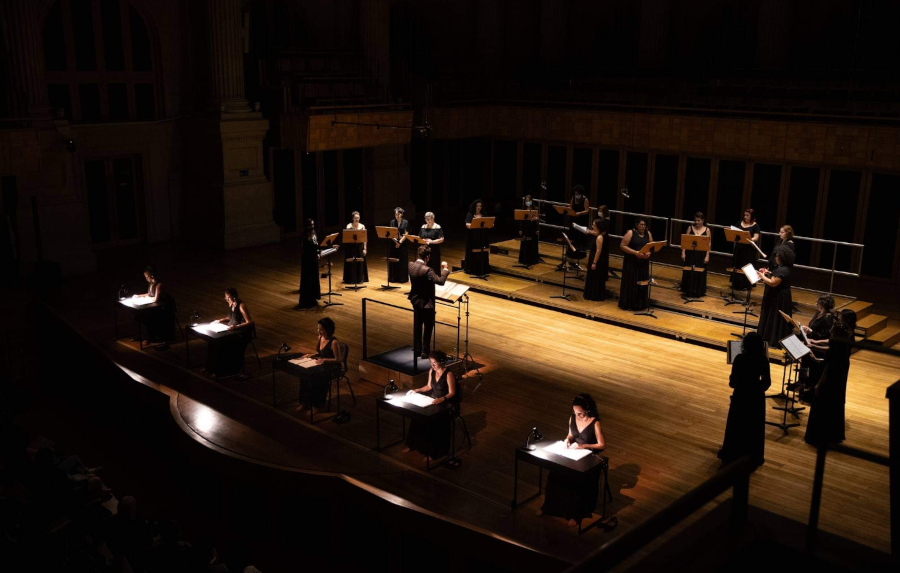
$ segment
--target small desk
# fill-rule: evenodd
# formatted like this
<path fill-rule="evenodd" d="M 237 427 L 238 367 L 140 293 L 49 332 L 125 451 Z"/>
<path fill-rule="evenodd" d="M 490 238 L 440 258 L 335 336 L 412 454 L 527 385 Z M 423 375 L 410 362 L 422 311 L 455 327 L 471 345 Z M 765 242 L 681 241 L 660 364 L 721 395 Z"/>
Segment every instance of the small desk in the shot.
<path fill-rule="evenodd" d="M 376 398 L 376 451 L 381 451 L 380 438 L 380 409 L 399 414 L 403 419 L 402 423 L 403 431 L 401 440 L 388 444 L 385 448 L 405 440 L 406 436 L 406 430 L 405 421 L 407 417 L 413 420 L 419 420 L 427 422 L 433 422 L 437 416 L 449 416 L 454 406 L 451 402 L 444 401 L 440 404 L 429 406 L 424 408 L 396 399 L 405 395 L 405 391 L 392 394 L 393 399 L 387 399 L 383 396 Z M 430 472 L 430 459 L 426 463 L 426 470 Z"/>
<path fill-rule="evenodd" d="M 240 328 L 216 332 L 203 328 L 204 325 L 193 325 L 185 329 L 186 368 L 190 369 L 189 344 L 189 333 L 193 333 L 198 338 L 204 340 L 208 343 L 214 342 L 225 338 L 242 335 L 248 329 Z"/>
<path fill-rule="evenodd" d="M 284 372 L 292 376 L 296 376 L 301 385 L 305 379 L 311 379 L 325 374 L 326 366 L 323 364 L 307 368 L 294 364 L 288 361 L 301 357 L 310 353 L 294 353 L 292 354 L 282 354 L 280 359 L 277 359 L 272 362 L 272 375 L 273 407 L 276 407 L 294 402 L 295 401 L 300 402 L 299 395 L 297 400 L 289 400 L 279 403 L 277 401 L 275 381 L 276 377 L 276 371 Z M 310 409 L 310 422 L 315 423 L 311 406 Z M 340 394 L 338 390 L 337 402 L 338 400 L 338 412 L 340 412 Z M 337 414 L 332 415 L 319 421 L 330 419 Z"/>
<path fill-rule="evenodd" d="M 141 319 L 145 317 L 156 313 L 165 310 L 165 303 L 155 302 L 142 305 L 134 304 L 133 298 L 124 298 L 117 300 L 114 307 L 115 325 L 115 339 L 119 340 L 118 331 L 118 311 L 121 307 L 131 313 L 138 327 L 138 334 L 137 336 L 141 350 L 144 350 L 143 326 Z"/>
<path fill-rule="evenodd" d="M 542 494 L 542 477 L 543 469 L 560 471 L 585 481 L 592 480 L 599 480 L 600 476 L 604 476 L 604 485 L 600 493 L 603 498 L 601 515 L 587 527 L 582 529 L 580 520 L 578 528 L 579 534 L 593 527 L 605 518 L 607 497 L 611 500 L 611 493 L 608 482 L 608 458 L 601 455 L 591 454 L 577 461 L 543 450 L 557 440 L 544 439 L 533 444 L 537 448 L 531 452 L 523 447 L 517 448 L 515 452 L 515 465 L 514 494 L 510 508 L 514 509 L 519 505 L 517 501 L 518 479 L 518 465 L 520 460 L 539 467 L 539 484 L 538 493 L 522 502 L 524 503 Z"/>

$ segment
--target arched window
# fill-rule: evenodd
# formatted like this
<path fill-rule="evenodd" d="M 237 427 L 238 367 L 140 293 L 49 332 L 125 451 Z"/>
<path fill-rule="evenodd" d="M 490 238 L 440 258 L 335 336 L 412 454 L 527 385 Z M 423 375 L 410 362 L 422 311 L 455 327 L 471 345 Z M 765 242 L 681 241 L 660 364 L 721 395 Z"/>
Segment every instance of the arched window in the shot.
<path fill-rule="evenodd" d="M 147 27 L 141 16 L 127 0 L 57 0 L 48 11 L 44 24 L 43 37 L 46 73 L 50 105 L 56 109 L 62 109 L 66 118 L 75 123 L 150 121 L 157 119 L 158 97 L 153 51 Z"/>

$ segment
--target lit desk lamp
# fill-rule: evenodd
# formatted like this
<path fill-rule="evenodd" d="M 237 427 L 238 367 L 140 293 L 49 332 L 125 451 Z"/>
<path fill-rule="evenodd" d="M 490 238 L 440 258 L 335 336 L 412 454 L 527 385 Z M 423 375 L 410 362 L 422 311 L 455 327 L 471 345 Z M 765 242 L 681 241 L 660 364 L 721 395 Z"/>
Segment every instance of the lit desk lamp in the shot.
<path fill-rule="evenodd" d="M 291 347 L 286 344 L 286 342 L 282 342 L 281 346 L 278 350 L 278 353 L 277 360 L 280 361 L 282 352 L 286 353 L 291 351 Z"/>
<path fill-rule="evenodd" d="M 199 313 L 199 311 L 195 310 L 191 316 L 190 318 L 191 322 L 191 326 L 197 326 L 198 322 L 201 317 Z"/>
<path fill-rule="evenodd" d="M 391 401 L 392 397 L 389 393 L 398 391 L 400 389 L 396 385 L 393 379 L 384 387 L 384 398 Z"/>
<path fill-rule="evenodd" d="M 535 451 L 536 447 L 533 442 L 538 441 L 543 439 L 543 436 L 535 426 L 528 436 L 526 440 L 525 449 L 529 451 Z"/>

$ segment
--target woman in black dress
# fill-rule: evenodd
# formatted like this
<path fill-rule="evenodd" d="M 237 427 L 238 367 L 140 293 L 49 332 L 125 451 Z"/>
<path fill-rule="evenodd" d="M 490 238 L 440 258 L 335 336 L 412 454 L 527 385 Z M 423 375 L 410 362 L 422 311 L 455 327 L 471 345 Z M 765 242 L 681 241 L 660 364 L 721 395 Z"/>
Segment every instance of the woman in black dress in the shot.
<path fill-rule="evenodd" d="M 147 293 L 134 295 L 134 298 L 148 298 L 161 306 L 146 314 L 146 318 L 141 318 L 142 323 L 146 326 L 148 334 L 148 343 L 163 343 L 155 348 L 159 350 L 169 349 L 169 344 L 175 340 L 175 299 L 167 292 L 153 266 L 147 266 L 144 270 L 144 277 L 149 286 Z M 136 317 L 142 317 L 139 312 Z"/>
<path fill-rule="evenodd" d="M 681 290 L 688 297 L 692 298 L 705 296 L 707 284 L 707 269 L 711 247 L 710 242 L 710 249 L 705 251 L 682 249 L 681 256 L 685 267 L 692 267 L 696 269 L 703 269 L 701 271 L 682 270 Z M 686 234 L 698 236 L 710 236 L 709 228 L 705 224 L 705 215 L 701 212 L 696 212 L 693 224 L 688 230 Z"/>
<path fill-rule="evenodd" d="M 794 259 L 794 253 L 788 247 L 779 247 L 774 250 L 774 259 L 777 266 L 769 273 L 765 268 L 757 271 L 761 281 L 765 283 L 765 290 L 761 306 L 757 331 L 771 348 L 777 348 L 780 340 L 790 335 L 793 330 L 792 325 L 783 319 L 779 311 L 791 316 L 792 312 L 791 281 L 790 277 Z"/>
<path fill-rule="evenodd" d="M 227 336 L 210 340 L 207 349 L 206 372 L 220 378 L 233 375 L 243 370 L 246 347 L 252 339 L 255 328 L 255 324 L 246 305 L 239 297 L 236 288 L 229 288 L 224 291 L 224 299 L 229 309 L 229 314 L 225 317 L 213 321 L 213 323 L 223 323 L 227 325 L 229 331 L 239 331 L 238 335 Z"/>
<path fill-rule="evenodd" d="M 361 243 L 350 243 L 346 244 L 343 278 L 342 282 L 346 284 L 360 284 L 368 282 L 368 276 L 367 263 L 365 259 L 367 255 L 367 242 Z M 357 210 L 351 214 L 352 222 L 347 225 L 346 229 L 350 230 L 361 231 L 366 230 L 366 226 L 360 223 L 360 214 Z M 351 258 L 362 258 L 362 261 L 347 261 Z"/>
<path fill-rule="evenodd" d="M 728 414 L 722 448 L 718 451 L 718 457 L 726 464 L 748 454 L 759 464 L 764 463 L 765 417 L 765 392 L 771 385 L 769 361 L 764 349 L 763 339 L 758 333 L 750 332 L 744 337 L 741 347 L 741 353 L 734 358 L 729 386 L 734 389 Z"/>
<path fill-rule="evenodd" d="M 519 250 L 518 263 L 529 266 L 539 263 L 539 219 L 521 221 L 519 234 L 522 239 Z M 532 195 L 526 195 L 524 199 L 524 209 L 532 210 L 533 206 Z M 538 212 L 535 210 L 535 217 Z"/>
<path fill-rule="evenodd" d="M 783 225 L 779 231 L 779 242 L 778 246 L 783 246 L 790 249 L 796 254 L 796 247 L 794 241 L 793 242 L 794 232 L 792 226 L 788 225 Z"/>
<path fill-rule="evenodd" d="M 816 312 L 809 322 L 808 326 L 800 326 L 811 344 L 822 343 L 827 343 L 832 331 L 834 320 L 832 312 L 835 305 L 834 299 L 829 295 L 821 295 L 816 302 Z M 804 356 L 801 362 L 800 386 L 811 388 L 820 380 L 826 366 L 826 352 L 810 346 L 812 350 L 811 354 L 815 356 L 817 360 L 808 355 Z"/>
<path fill-rule="evenodd" d="M 734 245 L 733 263 L 735 270 L 733 274 L 734 284 L 734 288 L 738 290 L 745 290 L 749 288 L 750 284 L 746 277 L 740 270 L 741 268 L 749 263 L 755 263 L 758 258 L 758 252 L 752 245 L 746 244 L 738 243 Z M 742 220 L 735 226 L 750 233 L 750 239 L 759 245 L 760 235 L 760 227 L 756 220 L 754 210 L 749 208 L 744 211 Z"/>
<path fill-rule="evenodd" d="M 589 269 L 586 274 L 583 299 L 599 301 L 606 300 L 606 284 L 608 277 L 609 255 L 609 244 L 607 232 L 607 221 L 599 216 L 593 220 L 591 230 L 591 238 L 595 237 L 592 243 L 588 257 Z"/>
<path fill-rule="evenodd" d="M 312 308 L 318 306 L 317 302 L 321 297 L 319 278 L 319 250 L 314 220 L 306 219 L 302 243 L 300 293 L 297 309 Z"/>
<path fill-rule="evenodd" d="M 548 476 L 544 503 L 537 515 L 550 515 L 566 519 L 569 527 L 575 527 L 582 519 L 590 517 L 597 504 L 599 491 L 599 482 L 595 480 L 572 479 L 569 475 L 552 469 Z M 592 397 L 585 392 L 575 397 L 572 404 L 573 412 L 569 420 L 566 446 L 572 449 L 588 449 L 595 453 L 603 451 L 606 445 L 595 403 Z"/>
<path fill-rule="evenodd" d="M 317 375 L 301 379 L 300 392 L 300 406 L 296 409 L 301 410 L 312 407 L 312 414 L 316 412 L 325 405 L 326 397 L 332 380 L 339 374 L 342 360 L 341 347 L 335 336 L 336 326 L 332 319 L 325 317 L 317 322 L 317 333 L 316 352 L 308 356 L 316 359 L 316 364 L 325 366 Z"/>
<path fill-rule="evenodd" d="M 390 261 L 388 267 L 388 282 L 405 283 L 409 281 L 408 270 L 408 265 L 409 261 L 406 237 L 408 234 L 409 222 L 404 219 L 404 211 L 400 206 L 394 209 L 394 218 L 389 225 L 398 229 L 398 238 L 391 250 L 391 257 L 399 260 L 396 262 Z"/>
<path fill-rule="evenodd" d="M 428 264 L 435 272 L 436 274 L 440 275 L 442 258 L 441 257 L 441 249 L 440 245 L 444 242 L 444 234 L 440 225 L 435 223 L 435 218 L 434 213 L 429 211 L 425 213 L 425 224 L 420 228 L 419 236 L 426 240 L 426 244 L 431 247 L 431 255 Z"/>
<path fill-rule="evenodd" d="M 403 453 L 408 453 L 414 449 L 432 460 L 448 455 L 451 438 L 451 430 L 450 417 L 440 416 L 433 422 L 411 421 Z M 447 367 L 448 356 L 443 352 L 436 350 L 429 354 L 431 368 L 429 372 L 427 384 L 421 388 L 410 390 L 408 394 L 429 392 L 432 399 L 432 406 L 449 401 L 453 403 L 458 403 L 457 384 L 454 374 Z"/>
<path fill-rule="evenodd" d="M 820 351 L 825 351 L 827 355 L 827 365 L 823 374 L 814 387 L 815 399 L 812 403 L 807 424 L 807 430 L 804 438 L 807 443 L 819 447 L 832 443 L 841 443 L 845 438 L 845 412 L 846 390 L 850 363 L 851 345 L 855 340 L 854 333 L 857 321 L 856 312 L 845 309 L 835 316 L 833 328 L 829 340 L 809 344 L 810 348 Z"/>
<path fill-rule="evenodd" d="M 588 226 L 587 221 L 590 211 L 590 203 L 585 194 L 585 189 L 583 185 L 579 184 L 573 187 L 572 192 L 572 196 L 569 207 L 577 213 L 573 216 L 570 216 L 563 226 L 570 228 L 575 224 L 583 226 Z M 574 253 L 570 253 L 569 258 L 574 260 L 569 263 L 571 269 L 575 269 L 577 262 L 586 257 L 586 252 L 590 246 L 591 237 L 574 229 L 573 231 L 567 234 L 572 240 L 573 245 L 576 249 Z"/>
<path fill-rule="evenodd" d="M 473 252 L 473 249 L 483 249 L 488 247 L 488 229 L 472 228 L 472 223 L 474 219 L 484 217 L 483 210 L 483 204 L 481 200 L 477 198 L 470 206 L 469 212 L 466 217 L 465 221 L 467 229 L 466 240 L 465 273 L 479 276 L 487 274 L 489 266 L 489 252 Z"/>
<path fill-rule="evenodd" d="M 649 263 L 650 253 L 643 254 L 639 253 L 640 249 L 653 240 L 652 235 L 647 228 L 647 220 L 643 217 L 638 217 L 635 221 L 634 229 L 628 231 L 623 237 L 620 248 L 624 253 L 623 266 L 618 307 L 625 310 L 642 310 L 648 307 L 648 287 L 638 283 L 650 280 L 649 271 Z"/>

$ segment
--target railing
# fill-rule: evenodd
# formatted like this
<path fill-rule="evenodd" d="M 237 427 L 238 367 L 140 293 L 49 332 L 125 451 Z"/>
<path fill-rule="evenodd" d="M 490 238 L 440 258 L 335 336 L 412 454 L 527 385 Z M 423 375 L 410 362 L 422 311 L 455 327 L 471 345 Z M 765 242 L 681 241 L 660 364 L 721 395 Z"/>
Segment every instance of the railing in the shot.
<path fill-rule="evenodd" d="M 638 216 L 653 220 L 663 221 L 665 223 L 664 240 L 668 241 L 670 227 L 669 218 L 641 213 L 614 210 L 610 209 L 610 214 L 638 217 Z M 538 205 L 539 212 L 541 205 L 559 206 L 570 207 L 569 203 L 538 199 L 533 199 Z M 539 226 L 565 231 L 567 227 L 541 222 Z M 597 216 L 598 207 L 590 207 L 589 221 L 592 221 Z M 608 236 L 616 238 L 622 238 L 622 235 L 618 235 L 608 232 Z"/>
<path fill-rule="evenodd" d="M 413 313 L 413 309 L 409 307 L 404 307 L 383 302 L 378 300 L 367 298 L 362 298 L 362 358 L 364 359 L 368 357 L 367 328 L 367 304 L 370 303 L 401 310 L 405 312 Z M 434 344 L 436 344 L 437 338 L 437 326 L 440 325 L 449 327 L 457 330 L 457 343 L 455 351 L 459 359 L 459 324 L 455 325 L 435 320 L 435 329 L 432 338 Z M 414 336 L 410 336 L 409 340 L 413 340 Z"/>

